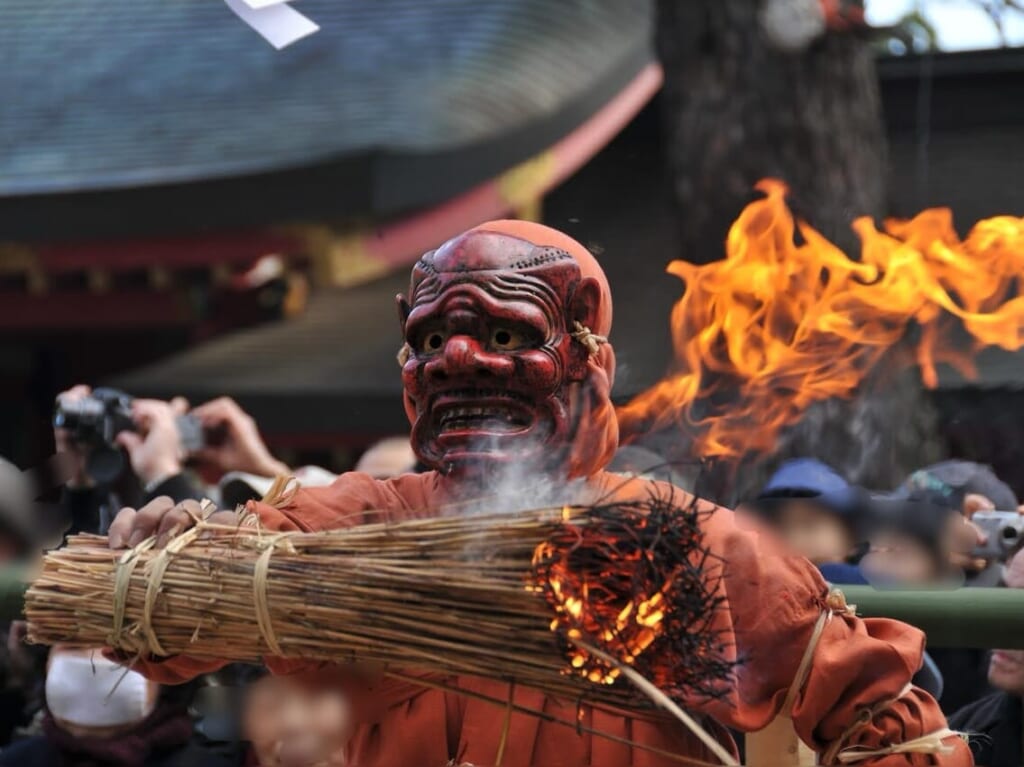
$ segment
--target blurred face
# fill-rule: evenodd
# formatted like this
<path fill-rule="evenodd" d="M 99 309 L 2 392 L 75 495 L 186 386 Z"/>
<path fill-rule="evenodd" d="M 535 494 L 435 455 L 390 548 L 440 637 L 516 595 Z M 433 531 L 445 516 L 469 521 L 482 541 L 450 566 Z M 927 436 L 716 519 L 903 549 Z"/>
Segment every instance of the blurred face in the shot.
<path fill-rule="evenodd" d="M 988 676 L 990 684 L 999 689 L 1011 694 L 1024 697 L 1024 650 L 995 650 L 992 655 L 990 663 Z M 1004 576 L 1007 586 L 1011 588 L 1024 588 L 1024 551 L 1020 551 L 1008 562 Z"/>
<path fill-rule="evenodd" d="M 397 438 L 383 441 L 369 448 L 361 457 L 356 466 L 356 470 L 368 474 L 372 477 L 379 479 L 391 478 L 410 471 L 415 467 L 416 459 L 408 440 L 403 438 Z"/>
<path fill-rule="evenodd" d="M 345 764 L 345 748 L 351 734 L 351 721 L 348 703 L 336 688 L 311 686 L 295 678 L 281 677 L 265 677 L 251 686 L 247 694 L 243 715 L 244 736 L 251 742 L 261 767 L 339 767 Z"/>
<path fill-rule="evenodd" d="M 870 550 L 860 563 L 867 576 L 874 582 L 909 585 L 922 585 L 937 582 L 941 576 L 938 565 L 927 548 L 914 538 L 891 531 L 881 531 L 872 537 Z"/>
<path fill-rule="evenodd" d="M 853 537 L 843 522 L 833 513 L 823 508 L 810 499 L 793 499 L 787 501 L 779 510 L 776 520 L 777 530 L 793 550 L 807 558 L 816 565 L 843 562 L 851 553 L 855 545 Z"/>

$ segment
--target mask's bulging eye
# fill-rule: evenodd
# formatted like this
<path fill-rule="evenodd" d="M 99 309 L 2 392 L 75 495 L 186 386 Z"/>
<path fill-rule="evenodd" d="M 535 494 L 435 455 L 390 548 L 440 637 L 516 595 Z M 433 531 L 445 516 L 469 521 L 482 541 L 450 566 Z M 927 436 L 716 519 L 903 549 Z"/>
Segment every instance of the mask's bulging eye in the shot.
<path fill-rule="evenodd" d="M 499 351 L 514 351 L 525 347 L 531 345 L 531 339 L 524 333 L 513 328 L 503 327 L 498 327 L 493 329 L 490 340 L 490 345 L 491 349 Z"/>
<path fill-rule="evenodd" d="M 440 352 L 443 348 L 447 339 L 447 334 L 436 330 L 428 333 L 423 336 L 419 344 L 419 352 L 429 354 Z"/>

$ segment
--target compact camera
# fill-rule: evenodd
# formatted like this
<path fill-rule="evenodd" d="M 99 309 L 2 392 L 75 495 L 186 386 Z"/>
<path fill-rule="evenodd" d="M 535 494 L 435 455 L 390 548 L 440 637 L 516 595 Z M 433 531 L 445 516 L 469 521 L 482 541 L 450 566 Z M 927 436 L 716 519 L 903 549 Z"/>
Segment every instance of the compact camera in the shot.
<path fill-rule="evenodd" d="M 986 543 L 975 548 L 973 556 L 990 560 L 1007 560 L 1024 542 L 1024 518 L 1017 511 L 981 511 L 976 513 L 970 518 L 987 536 Z"/>

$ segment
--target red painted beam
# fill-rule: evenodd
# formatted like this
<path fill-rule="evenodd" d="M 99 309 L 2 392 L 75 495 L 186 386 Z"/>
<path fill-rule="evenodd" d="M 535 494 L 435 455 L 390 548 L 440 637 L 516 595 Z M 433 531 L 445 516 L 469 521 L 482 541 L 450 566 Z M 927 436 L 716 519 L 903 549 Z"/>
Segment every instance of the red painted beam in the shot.
<path fill-rule="evenodd" d="M 0 292 L 0 330 L 49 330 L 163 327 L 182 326 L 196 321 L 193 311 L 181 295 L 171 292 L 136 290 L 98 294 L 82 292 L 54 292 L 37 295 L 10 291 Z"/>
<path fill-rule="evenodd" d="M 100 242 L 57 243 L 36 245 L 33 250 L 42 269 L 49 274 L 73 273 L 94 269 L 114 271 L 132 271 L 158 266 L 175 269 L 211 266 L 217 264 L 232 264 L 248 266 L 262 256 L 277 253 L 292 253 L 302 246 L 300 239 L 285 234 L 267 231 L 247 231 L 243 232 L 206 234 L 194 236 L 172 236 L 154 239 L 116 240 Z"/>

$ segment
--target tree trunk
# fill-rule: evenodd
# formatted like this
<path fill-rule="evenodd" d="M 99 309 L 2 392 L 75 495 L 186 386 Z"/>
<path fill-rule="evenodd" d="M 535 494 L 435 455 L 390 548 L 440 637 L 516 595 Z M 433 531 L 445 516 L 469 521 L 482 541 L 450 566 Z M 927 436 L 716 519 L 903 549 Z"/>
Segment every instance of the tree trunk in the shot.
<path fill-rule="evenodd" d="M 826 32 L 802 52 L 788 53 L 773 48 L 760 26 L 758 14 L 762 0 L 658 0 L 657 46 L 665 72 L 663 108 L 667 150 L 683 246 L 679 257 L 698 264 L 721 258 L 728 227 L 754 195 L 753 184 L 763 177 L 777 177 L 789 184 L 793 211 L 856 259 L 860 247 L 849 225 L 859 215 L 881 216 L 884 212 L 885 142 L 874 56 L 865 40 L 855 32 Z M 851 480 L 879 488 L 897 484 L 908 472 L 941 455 L 933 409 L 924 394 L 918 375 L 895 363 L 889 371 L 873 371 L 855 399 L 817 403 L 780 437 L 776 453 L 717 463 L 704 472 L 700 485 L 702 494 L 728 504 L 753 494 L 779 462 L 787 457 L 813 456 L 832 464 Z M 665 434 L 642 437 L 640 442 L 665 449 Z M 672 457 L 690 457 L 677 434 Z"/>
<path fill-rule="evenodd" d="M 775 50 L 762 31 L 757 16 L 763 0 L 657 0 L 658 16 L 656 44 L 665 71 L 664 120 L 674 195 L 678 205 L 683 248 L 681 258 L 703 264 L 721 257 L 728 227 L 752 196 L 752 185 L 762 177 L 779 177 L 790 185 L 793 210 L 835 243 L 856 254 L 850 223 L 858 215 L 878 216 L 884 213 L 885 141 L 874 56 L 865 40 L 854 32 L 828 32 L 799 54 Z"/>

